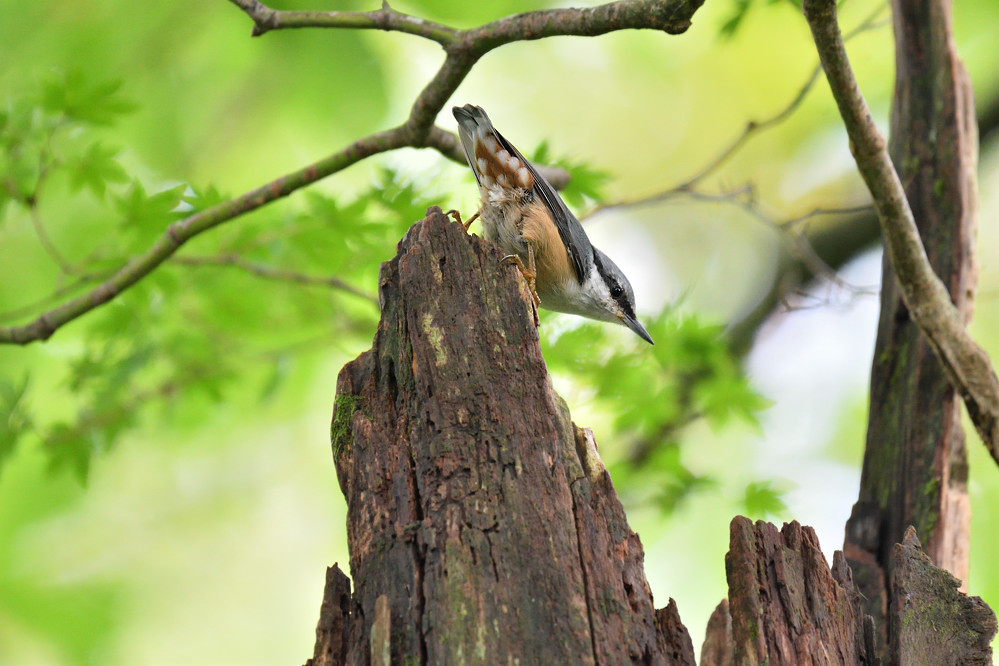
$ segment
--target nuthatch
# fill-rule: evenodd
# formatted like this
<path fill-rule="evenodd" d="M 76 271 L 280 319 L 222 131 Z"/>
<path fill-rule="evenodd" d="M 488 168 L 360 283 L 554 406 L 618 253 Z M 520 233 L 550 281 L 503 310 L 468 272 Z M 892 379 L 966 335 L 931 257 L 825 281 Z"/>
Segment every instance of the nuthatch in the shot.
<path fill-rule="evenodd" d="M 476 217 L 481 216 L 485 239 L 498 243 L 507 256 L 503 259 L 517 265 L 526 279 L 535 303 L 547 309 L 625 325 L 649 343 L 654 342 L 635 315 L 633 289 L 622 271 L 603 253 L 591 244 L 582 226 L 550 184 L 523 155 L 495 129 L 483 109 L 472 105 L 452 108 L 458 122 L 460 142 L 477 181 L 482 199 L 481 209 L 465 224 L 465 229 Z"/>

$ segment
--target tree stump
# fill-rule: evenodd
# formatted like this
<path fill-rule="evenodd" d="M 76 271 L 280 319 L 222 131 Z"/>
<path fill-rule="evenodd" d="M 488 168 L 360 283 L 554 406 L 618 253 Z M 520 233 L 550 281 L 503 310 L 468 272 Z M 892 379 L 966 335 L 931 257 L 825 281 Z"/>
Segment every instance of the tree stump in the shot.
<path fill-rule="evenodd" d="M 313 663 L 530 664 L 693 663 L 692 645 L 673 604 L 657 616 L 643 570 L 643 551 L 638 536 L 630 529 L 590 432 L 575 427 L 563 401 L 553 391 L 538 343 L 527 288 L 516 268 L 502 263 L 498 247 L 466 233 L 434 207 L 402 238 L 396 258 L 382 265 L 379 287 L 382 315 L 372 348 L 344 367 L 339 376 L 331 435 L 338 478 L 348 504 L 348 536 L 354 588 L 347 607 L 332 624 L 340 638 L 321 630 Z M 342 581 L 335 577 L 334 596 L 323 608 L 342 609 Z"/>
<path fill-rule="evenodd" d="M 890 644 L 895 663 L 903 664 L 966 665 L 989 665 L 993 663 L 990 644 L 997 631 L 997 619 L 991 609 L 978 597 L 969 597 L 959 591 L 962 582 L 945 570 L 936 567 L 923 551 L 913 528 L 909 526 L 902 543 L 894 545 L 893 565 Z"/>

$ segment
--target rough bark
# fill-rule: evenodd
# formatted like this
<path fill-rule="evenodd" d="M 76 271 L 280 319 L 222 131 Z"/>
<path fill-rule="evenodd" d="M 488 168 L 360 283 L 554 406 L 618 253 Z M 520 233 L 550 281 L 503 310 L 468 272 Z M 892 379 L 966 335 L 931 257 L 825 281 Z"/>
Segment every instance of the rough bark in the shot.
<path fill-rule="evenodd" d="M 872 371 L 869 425 L 859 497 L 847 525 L 844 549 L 856 575 L 858 586 L 868 602 L 867 611 L 880 621 L 890 604 L 889 586 L 893 548 L 910 524 L 926 539 L 926 549 L 934 563 L 963 580 L 967 579 L 970 506 L 967 493 L 967 464 L 964 433 L 960 423 L 960 399 L 932 348 L 903 303 L 896 278 L 886 255 L 883 267 L 881 312 Z M 891 131 L 891 152 L 933 270 L 943 281 L 965 322 L 970 318 L 976 277 L 973 244 L 976 222 L 976 189 L 977 133 L 970 84 L 952 41 L 949 0 L 893 1 L 897 74 Z M 879 621 L 882 645 L 887 624 Z"/>
<path fill-rule="evenodd" d="M 661 639 L 663 650 L 667 658 L 667 662 L 679 666 L 696 666 L 691 638 L 688 631 L 681 621 L 677 605 L 674 599 L 670 598 L 667 606 L 655 612 L 657 635 Z"/>
<path fill-rule="evenodd" d="M 891 646 L 894 663 L 902 664 L 967 665 L 989 665 L 993 664 L 990 643 L 997 630 L 996 616 L 979 597 L 969 597 L 959 592 L 960 582 L 946 571 L 936 568 L 922 550 L 914 529 L 909 527 L 902 543 L 895 545 L 892 556 L 893 567 L 891 615 Z"/>
<path fill-rule="evenodd" d="M 314 657 L 306 661 L 306 666 L 336 666 L 344 663 L 346 655 L 346 630 L 350 609 L 350 579 L 335 565 L 327 568 L 325 585 L 319 620 L 317 624 Z"/>
<path fill-rule="evenodd" d="M 336 566 L 329 570 L 312 666 L 335 664 L 694 664 L 692 645 L 673 602 L 656 612 L 644 574 L 641 542 L 630 529 L 590 431 L 574 426 L 563 402 L 552 389 L 538 345 L 526 286 L 516 269 L 502 263 L 498 248 L 462 231 L 435 207 L 400 241 L 397 257 L 382 266 L 379 289 L 383 315 L 372 348 L 344 367 L 339 378 L 330 437 L 338 478 L 348 504 L 348 539 L 355 590 Z M 732 521 L 730 553 L 725 557 L 730 599 L 715 611 L 702 654 L 704 664 L 875 664 L 875 632 L 844 558 L 838 552 L 830 571 L 812 529 L 791 522 L 782 529 L 739 517 Z M 916 602 L 897 610 L 894 664 L 913 645 L 965 655 L 986 655 L 996 620 L 985 605 L 965 597 L 919 562 L 909 542 L 904 567 L 898 565 L 894 588 Z M 946 640 L 933 635 L 947 613 L 953 627 Z M 933 611 L 913 630 L 910 618 L 924 607 Z M 949 604 L 940 613 L 926 604 L 935 597 Z"/>
<path fill-rule="evenodd" d="M 701 652 L 701 666 L 731 666 L 734 662 L 734 647 L 732 627 L 732 620 L 727 599 L 723 599 L 713 612 L 709 619 Z"/>
<path fill-rule="evenodd" d="M 526 286 L 515 268 L 501 263 L 498 248 L 464 232 L 433 207 L 401 240 L 396 258 L 382 266 L 379 289 L 383 315 L 372 347 L 340 373 L 331 435 L 338 477 L 348 505 L 348 537 L 354 586 L 346 632 L 346 663 L 365 664 L 388 658 L 391 663 L 651 663 L 694 662 L 688 636 L 685 647 L 675 606 L 657 618 L 642 567 L 643 551 L 637 535 L 630 529 L 590 432 L 574 427 L 564 404 L 552 390 L 533 325 Z"/>
<path fill-rule="evenodd" d="M 701 666 L 770 664 L 791 666 L 827 664 L 874 665 L 881 663 L 873 618 L 865 613 L 863 596 L 857 589 L 845 557 L 837 550 L 831 569 L 826 564 L 813 529 L 791 522 L 779 532 L 774 525 L 736 517 L 730 525 L 730 552 L 725 556 L 730 599 L 722 602 L 711 616 L 701 654 Z M 895 546 L 892 586 L 895 591 L 891 639 L 886 661 L 891 664 L 991 664 L 990 641 L 996 632 L 996 619 L 990 608 L 977 597 L 968 597 L 959 591 L 959 582 L 948 573 L 935 567 L 922 550 L 911 527 L 904 543 Z"/>
<path fill-rule="evenodd" d="M 730 635 L 721 605 L 711 619 L 715 629 L 708 633 L 701 655 L 710 655 L 709 664 L 870 664 L 855 593 L 844 565 L 838 566 L 840 581 L 835 578 L 820 549 L 814 530 L 794 522 L 785 525 L 780 532 L 771 523 L 753 522 L 741 516 L 732 521 L 730 529 L 730 549 L 725 560 L 729 591 Z"/>

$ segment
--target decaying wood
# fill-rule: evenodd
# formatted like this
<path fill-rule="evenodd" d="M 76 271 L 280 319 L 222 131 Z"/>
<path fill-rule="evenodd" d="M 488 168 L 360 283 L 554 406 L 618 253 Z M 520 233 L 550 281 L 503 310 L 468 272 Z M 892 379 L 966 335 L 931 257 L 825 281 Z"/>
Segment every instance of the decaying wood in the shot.
<path fill-rule="evenodd" d="M 842 562 L 839 574 L 845 586 L 836 580 L 821 551 L 814 530 L 794 522 L 785 525 L 780 532 L 770 523 L 759 522 L 755 524 L 740 515 L 732 521 L 730 529 L 730 549 L 725 561 L 729 590 L 728 608 L 721 604 L 712 616 L 702 653 L 703 664 L 784 664 L 788 665 L 869 664 L 862 622 L 857 620 L 856 593 L 843 570 L 849 571 Z"/>
<path fill-rule="evenodd" d="M 314 657 L 306 661 L 306 666 L 336 666 L 344 663 L 346 655 L 346 631 L 350 610 L 350 579 L 335 565 L 327 568 L 325 585 L 319 620 L 317 625 Z"/>
<path fill-rule="evenodd" d="M 674 599 L 670 598 L 667 607 L 656 610 L 656 628 L 667 662 L 679 666 L 696 666 L 692 642 L 688 631 L 681 621 L 677 605 Z"/>
<path fill-rule="evenodd" d="M 732 621 L 727 598 L 723 599 L 712 613 L 709 619 L 702 645 L 700 666 L 731 666 L 734 662 L 734 647 L 732 631 Z"/>
<path fill-rule="evenodd" d="M 914 529 L 910 527 L 905 534 L 904 542 L 895 545 L 892 556 L 893 565 L 890 644 L 895 664 L 932 664 L 936 666 L 963 665 L 989 665 L 993 663 L 990 644 L 997 631 L 996 614 L 978 597 L 970 597 L 960 592 L 960 581 L 944 570 L 937 568 L 922 550 Z"/>
<path fill-rule="evenodd" d="M 530 313 L 527 289 L 516 269 L 502 263 L 498 248 L 464 232 L 436 207 L 400 241 L 397 257 L 383 265 L 379 285 L 382 315 L 372 349 L 345 367 L 340 374 L 331 436 L 338 477 L 348 505 L 348 536 L 354 585 L 346 637 L 346 664 L 374 663 L 388 649 L 391 663 L 459 664 L 534 663 L 693 663 L 692 648 L 673 605 L 657 617 L 643 570 L 643 552 L 598 456 L 592 434 L 574 427 L 564 404 L 552 390 Z"/>
<path fill-rule="evenodd" d="M 730 551 L 725 557 L 730 599 L 722 602 L 711 616 L 701 654 L 701 666 L 756 665 L 876 665 L 881 663 L 873 618 L 865 613 L 862 594 L 857 589 L 845 557 L 838 550 L 829 569 L 813 530 L 794 522 L 785 524 L 780 533 L 772 524 L 735 517 L 730 528 Z M 996 632 L 996 616 L 980 598 L 964 596 L 955 577 L 936 567 L 922 551 L 911 527 L 904 542 L 894 548 L 893 599 L 901 600 L 891 610 L 893 631 L 885 664 L 991 664 L 990 643 Z"/>
<path fill-rule="evenodd" d="M 338 479 L 348 504 L 348 537 L 355 588 L 337 567 L 329 569 L 312 666 L 336 664 L 695 664 L 691 642 L 674 602 L 656 612 L 644 573 L 642 544 L 629 527 L 591 431 L 574 426 L 564 403 L 552 389 L 537 341 L 528 291 L 518 271 L 502 262 L 498 248 L 466 233 L 434 207 L 400 241 L 397 257 L 383 265 L 380 280 L 382 316 L 372 348 L 344 367 L 339 376 L 331 438 Z M 738 517 L 732 521 L 726 567 L 730 597 L 713 613 L 702 652 L 702 664 L 876 664 L 874 627 L 845 558 L 838 552 L 830 571 L 813 530 L 791 522 L 782 529 Z M 895 657 L 925 654 L 987 655 L 996 620 L 987 607 L 958 593 L 955 582 L 928 571 L 914 538 L 896 551 L 895 594 L 913 602 L 891 610 L 905 633 L 892 634 Z M 950 634 L 930 636 L 947 619 Z M 929 602 L 938 596 L 947 605 L 938 611 Z"/>

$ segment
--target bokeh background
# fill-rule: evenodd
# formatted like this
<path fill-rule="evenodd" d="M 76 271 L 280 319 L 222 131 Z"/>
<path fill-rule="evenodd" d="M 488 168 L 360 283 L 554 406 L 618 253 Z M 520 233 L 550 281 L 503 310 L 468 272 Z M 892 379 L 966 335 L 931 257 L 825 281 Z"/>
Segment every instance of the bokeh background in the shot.
<path fill-rule="evenodd" d="M 0 664 L 298 664 L 311 654 L 326 565 L 348 563 L 343 503 L 331 462 L 328 429 L 338 368 L 369 346 L 377 313 L 365 299 L 321 288 L 287 285 L 226 268 L 169 264 L 113 304 L 73 323 L 44 344 L 0 348 L 0 374 L 9 404 L 0 477 Z M 53 243 L 72 264 L 105 268 L 147 246 L 176 211 L 248 190 L 404 119 L 415 96 L 443 60 L 437 44 L 397 33 L 309 30 L 276 32 L 251 40 L 249 19 L 225 0 L 159 2 L 0 1 L 0 95 L 8 118 L 47 90 L 92 91 L 106 80 L 123 82 L 108 99 L 128 99 L 132 109 L 102 123 L 71 130 L 52 151 L 67 154 L 82 135 L 113 149 L 128 178 L 110 172 L 106 192 L 57 177 L 42 188 L 38 212 Z M 866 413 L 866 390 L 877 316 L 880 250 L 856 252 L 835 281 L 821 280 L 786 301 L 760 328 L 751 350 L 731 361 L 745 373 L 726 386 L 741 413 L 694 419 L 671 430 L 665 455 L 638 469 L 624 465 L 635 436 L 615 418 L 638 398 L 573 364 L 572 356 L 622 350 L 636 367 L 655 363 L 651 350 L 634 344 L 626 331 L 579 333 L 573 318 L 553 315 L 543 322 L 544 347 L 577 423 L 592 427 L 646 550 L 646 569 L 658 606 L 673 596 L 698 648 L 709 613 L 724 595 L 728 523 L 735 513 L 814 525 L 828 556 L 838 546 L 858 487 Z M 708 0 L 684 36 L 629 31 L 596 38 L 560 38 L 505 46 L 482 59 L 452 100 L 485 106 L 498 128 L 527 154 L 545 142 L 548 154 L 576 169 L 578 211 L 593 209 L 598 184 L 605 201 L 632 200 L 677 186 L 697 173 L 740 135 L 748 121 L 769 118 L 792 100 L 817 64 L 806 25 L 793 2 Z M 745 195 L 704 200 L 676 195 L 659 204 L 609 210 L 586 218 L 588 233 L 631 276 L 642 314 L 662 317 L 660 331 L 702 342 L 750 313 L 772 285 L 788 236 L 747 209 Z M 374 293 L 378 262 L 390 258 L 400 234 L 431 202 L 473 211 L 477 194 L 465 169 L 430 151 L 405 150 L 368 160 L 266 209 L 206 234 L 184 251 L 201 256 L 237 251 L 271 265 L 349 279 Z M 754 208 L 775 220 L 867 202 L 826 85 L 821 78 L 794 113 L 776 127 L 755 134 L 735 156 L 698 184 L 707 194 L 752 188 Z M 10 201 L 0 212 L 0 311 L 11 312 L 73 282 L 41 246 L 28 209 Z M 999 149 L 995 136 L 981 137 L 980 287 L 972 333 L 999 359 Z M 998 471 L 968 427 L 973 515 L 970 590 L 999 608 Z M 957 40 L 983 110 L 999 105 L 999 65 L 995 42 L 999 5 L 992 0 L 962 0 L 953 8 Z M 847 45 L 878 124 L 886 129 L 893 81 L 891 26 L 879 22 Z M 459 28 L 551 4 L 506 0 L 482 4 L 411 0 L 392 7 Z M 378 3 L 274 0 L 277 8 L 373 10 Z M 878 1 L 848 0 L 841 9 L 844 27 L 857 26 L 879 8 Z M 438 123 L 454 127 L 447 110 Z"/>

